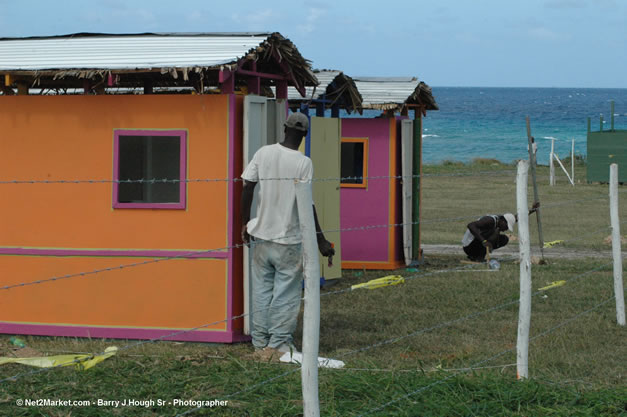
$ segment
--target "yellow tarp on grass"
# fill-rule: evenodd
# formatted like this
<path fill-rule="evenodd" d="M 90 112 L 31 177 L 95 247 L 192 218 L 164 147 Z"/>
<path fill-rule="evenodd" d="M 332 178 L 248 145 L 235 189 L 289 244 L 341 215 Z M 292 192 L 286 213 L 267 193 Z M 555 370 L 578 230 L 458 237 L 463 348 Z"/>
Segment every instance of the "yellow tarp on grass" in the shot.
<path fill-rule="evenodd" d="M 48 368 L 60 366 L 70 366 L 74 365 L 78 370 L 85 370 L 90 368 L 116 354 L 119 348 L 113 346 L 105 349 L 105 353 L 98 355 L 83 354 L 65 355 L 60 355 L 44 357 L 14 358 L 0 357 L 0 365 L 11 363 L 15 363 L 44 368 Z"/>

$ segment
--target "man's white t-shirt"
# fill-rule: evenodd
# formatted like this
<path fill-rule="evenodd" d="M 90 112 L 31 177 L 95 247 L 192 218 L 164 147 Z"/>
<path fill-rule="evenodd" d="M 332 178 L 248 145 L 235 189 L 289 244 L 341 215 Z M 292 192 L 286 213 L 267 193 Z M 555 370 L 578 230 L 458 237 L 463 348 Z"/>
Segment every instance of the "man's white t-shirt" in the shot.
<path fill-rule="evenodd" d="M 256 218 L 251 219 L 247 225 L 247 230 L 250 235 L 263 240 L 271 240 L 277 243 L 286 244 L 297 244 L 302 242 L 294 185 L 296 180 L 303 182 L 311 182 L 313 175 L 313 166 L 310 158 L 304 155 L 299 151 L 290 149 L 280 144 L 266 145 L 258 150 L 242 174 L 244 180 L 258 183 L 259 191 Z"/>

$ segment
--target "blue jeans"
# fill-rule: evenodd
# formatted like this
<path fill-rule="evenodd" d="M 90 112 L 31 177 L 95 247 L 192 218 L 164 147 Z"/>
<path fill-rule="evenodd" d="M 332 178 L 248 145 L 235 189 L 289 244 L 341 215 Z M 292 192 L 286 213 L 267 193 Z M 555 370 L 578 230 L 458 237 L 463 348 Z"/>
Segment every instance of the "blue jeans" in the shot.
<path fill-rule="evenodd" d="M 293 339 L 293 333 L 296 328 L 300 307 L 303 273 L 302 244 L 280 244 L 255 238 L 252 250 L 253 254 L 251 267 L 252 283 L 252 329 L 251 333 L 253 345 L 257 348 L 271 347 L 276 348 L 284 343 L 291 344 Z"/>

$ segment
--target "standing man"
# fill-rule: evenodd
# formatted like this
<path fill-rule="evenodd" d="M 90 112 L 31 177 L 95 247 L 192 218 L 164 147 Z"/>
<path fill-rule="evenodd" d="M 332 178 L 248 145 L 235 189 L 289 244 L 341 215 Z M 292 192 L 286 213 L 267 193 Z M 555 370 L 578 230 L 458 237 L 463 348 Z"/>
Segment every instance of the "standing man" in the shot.
<path fill-rule="evenodd" d="M 509 242 L 509 238 L 500 232 L 510 231 L 513 232 L 515 223 L 517 222 L 517 215 L 510 213 L 506 213 L 502 215 L 487 215 L 482 217 L 476 221 L 469 223 L 462 240 L 463 249 L 469 260 L 476 262 L 484 262 L 487 250 L 492 251 L 505 246 Z M 536 211 L 540 204 L 536 202 L 529 211 L 530 214 Z"/>
<path fill-rule="evenodd" d="M 256 352 L 261 352 L 261 358 L 270 358 L 294 350 L 293 333 L 296 327 L 300 305 L 303 271 L 301 235 L 294 182 L 311 182 L 313 175 L 312 160 L 297 150 L 309 128 L 309 119 L 303 113 L 292 113 L 284 123 L 285 137 L 284 142 L 265 146 L 257 151 L 242 175 L 244 182 L 241 205 L 242 209 L 242 239 L 245 244 L 253 243 L 251 261 L 253 318 L 252 323 L 252 342 Z M 335 252 L 330 242 L 326 240 L 320 228 L 314 207 L 314 215 L 319 250 L 324 257 L 333 256 Z M 260 187 L 256 218 L 250 220 L 250 214 L 254 189 L 258 182 Z"/>

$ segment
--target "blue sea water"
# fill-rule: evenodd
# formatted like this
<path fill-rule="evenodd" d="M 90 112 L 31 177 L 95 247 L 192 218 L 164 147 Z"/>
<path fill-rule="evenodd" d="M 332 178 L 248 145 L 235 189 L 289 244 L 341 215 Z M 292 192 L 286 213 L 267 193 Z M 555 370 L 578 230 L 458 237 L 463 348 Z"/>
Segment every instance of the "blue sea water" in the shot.
<path fill-rule="evenodd" d="M 614 129 L 627 129 L 627 89 L 538 88 L 488 88 L 466 87 L 432 87 L 433 94 L 441 110 L 428 112 L 423 124 L 423 162 L 436 163 L 446 160 L 469 162 L 474 158 L 493 158 L 507 163 L 527 157 L 527 135 L 525 117 L 530 116 L 531 131 L 538 145 L 537 159 L 539 164 L 548 164 L 551 144 L 551 138 L 555 138 L 555 151 L 562 160 L 571 153 L 571 140 L 575 139 L 575 154 L 586 155 L 587 118 L 591 117 L 592 131 L 599 131 L 601 114 L 604 118 L 604 130 L 610 130 L 610 100 L 615 102 Z"/>

